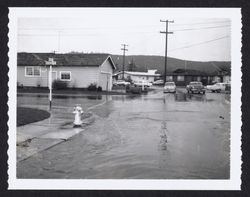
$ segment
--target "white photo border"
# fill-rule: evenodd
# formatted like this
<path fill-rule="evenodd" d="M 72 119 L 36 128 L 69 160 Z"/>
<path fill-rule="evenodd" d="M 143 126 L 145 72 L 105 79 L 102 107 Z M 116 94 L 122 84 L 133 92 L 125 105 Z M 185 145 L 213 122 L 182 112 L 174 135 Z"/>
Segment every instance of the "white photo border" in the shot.
<path fill-rule="evenodd" d="M 242 75 L 241 70 L 241 30 L 242 26 L 241 19 L 241 8 L 19 8 L 11 7 L 9 10 L 9 41 L 8 45 L 9 49 L 9 60 L 8 64 L 9 70 L 9 90 L 8 95 L 9 99 L 8 103 L 9 109 L 8 114 L 9 118 L 8 125 L 9 129 L 8 134 L 9 137 L 8 142 L 9 147 L 8 152 L 8 163 L 9 167 L 8 172 L 9 178 L 8 182 L 10 190 L 21 189 L 36 189 L 43 190 L 47 189 L 74 190 L 159 190 L 241 190 L 241 166 L 242 162 L 241 158 L 242 154 L 241 149 L 241 94 L 241 79 Z M 72 18 L 77 17 L 81 17 L 81 12 L 85 9 L 91 12 L 91 9 L 116 9 L 116 11 L 128 9 L 132 9 L 140 11 L 156 12 L 163 9 L 166 10 L 166 16 L 183 18 L 188 17 L 193 18 L 197 17 L 204 18 L 227 18 L 231 20 L 231 79 L 232 83 L 231 90 L 231 115 L 230 168 L 230 179 L 222 180 L 185 180 L 179 179 L 174 180 L 168 179 L 164 180 L 150 179 L 73 179 L 16 179 L 16 109 L 17 103 L 16 98 L 17 88 L 16 90 L 17 74 L 17 46 L 18 18 L 25 17 L 67 17 Z"/>

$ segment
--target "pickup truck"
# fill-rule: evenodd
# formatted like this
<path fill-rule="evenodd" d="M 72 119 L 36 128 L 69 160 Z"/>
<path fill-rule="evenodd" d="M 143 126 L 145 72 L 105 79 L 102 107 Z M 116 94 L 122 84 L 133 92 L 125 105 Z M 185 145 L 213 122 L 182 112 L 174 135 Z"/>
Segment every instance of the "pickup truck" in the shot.
<path fill-rule="evenodd" d="M 213 85 L 208 85 L 206 88 L 212 92 L 218 92 L 225 91 L 226 90 L 226 86 L 231 85 L 228 83 L 217 83 Z"/>
<path fill-rule="evenodd" d="M 189 85 L 186 86 L 187 92 L 190 93 L 200 93 L 205 94 L 205 89 L 201 82 L 195 81 L 194 82 L 190 82 Z"/>
<path fill-rule="evenodd" d="M 152 85 L 153 84 L 147 81 L 136 81 L 138 82 L 134 82 L 134 85 L 141 87 L 143 86 L 147 87 L 151 87 Z"/>
<path fill-rule="evenodd" d="M 114 85 L 121 86 L 125 86 L 130 85 L 130 82 L 129 82 L 122 80 L 116 80 L 118 81 L 114 81 L 113 84 Z"/>

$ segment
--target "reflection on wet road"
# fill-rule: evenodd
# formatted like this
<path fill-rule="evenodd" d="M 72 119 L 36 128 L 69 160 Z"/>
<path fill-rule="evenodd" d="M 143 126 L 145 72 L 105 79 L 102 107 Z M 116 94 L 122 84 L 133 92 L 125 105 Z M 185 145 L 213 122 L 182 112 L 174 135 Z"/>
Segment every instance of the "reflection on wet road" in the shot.
<path fill-rule="evenodd" d="M 81 133 L 70 140 L 38 154 L 24 161 L 18 163 L 17 168 L 17 178 L 61 178 L 126 179 L 229 179 L 230 160 L 229 156 L 230 150 L 230 106 L 225 103 L 224 95 L 207 93 L 206 95 L 183 95 L 165 94 L 161 91 L 155 91 L 146 95 L 136 96 L 132 95 L 130 96 L 120 95 L 107 97 L 103 96 L 99 99 L 79 98 L 72 98 L 54 101 L 57 105 L 70 106 L 74 103 L 82 103 L 83 106 L 89 106 L 100 103 L 107 99 L 110 101 L 91 110 L 97 117 L 95 123 L 89 126 Z M 24 103 L 23 99 L 18 97 L 19 103 Z M 37 101 L 41 106 L 42 101 Z"/>

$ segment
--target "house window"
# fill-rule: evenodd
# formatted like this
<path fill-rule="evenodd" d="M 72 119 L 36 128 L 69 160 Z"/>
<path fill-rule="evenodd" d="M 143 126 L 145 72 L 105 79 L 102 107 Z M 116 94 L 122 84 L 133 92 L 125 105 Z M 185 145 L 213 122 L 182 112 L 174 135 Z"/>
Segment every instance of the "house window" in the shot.
<path fill-rule="evenodd" d="M 25 67 L 25 76 L 31 76 L 32 77 L 37 76 L 41 76 L 41 67 L 33 66 L 34 67 L 30 66 L 29 67 Z"/>
<path fill-rule="evenodd" d="M 61 71 L 60 74 L 60 80 L 65 81 L 70 81 L 71 79 L 71 72 L 69 71 Z"/>
<path fill-rule="evenodd" d="M 34 71 L 34 76 L 40 76 L 41 72 L 40 66 L 38 69 L 38 67 L 34 67 L 33 73 Z"/>
<path fill-rule="evenodd" d="M 184 76 L 177 76 L 177 81 L 184 81 Z"/>

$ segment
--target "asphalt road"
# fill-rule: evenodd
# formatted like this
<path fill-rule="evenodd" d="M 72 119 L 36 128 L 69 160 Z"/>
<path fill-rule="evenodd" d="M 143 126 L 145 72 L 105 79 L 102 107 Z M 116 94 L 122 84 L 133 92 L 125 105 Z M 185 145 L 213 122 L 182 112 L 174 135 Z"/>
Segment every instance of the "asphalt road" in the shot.
<path fill-rule="evenodd" d="M 145 95 L 139 96 L 130 96 L 122 95 L 94 98 L 81 97 L 59 98 L 54 98 L 54 106 L 72 106 L 76 103 L 80 103 L 86 108 L 99 103 L 99 106 L 91 110 L 96 116 L 95 122 L 78 135 L 69 140 L 17 163 L 17 178 L 44 178 L 105 179 L 228 179 L 230 175 L 230 105 L 225 100 L 225 95 L 218 93 L 206 93 L 206 95 L 184 95 L 178 91 L 177 95 L 171 94 L 164 94 L 162 90 L 158 89 Z M 22 96 L 18 98 L 18 106 L 27 104 L 41 107 L 46 105 L 47 98 Z"/>

